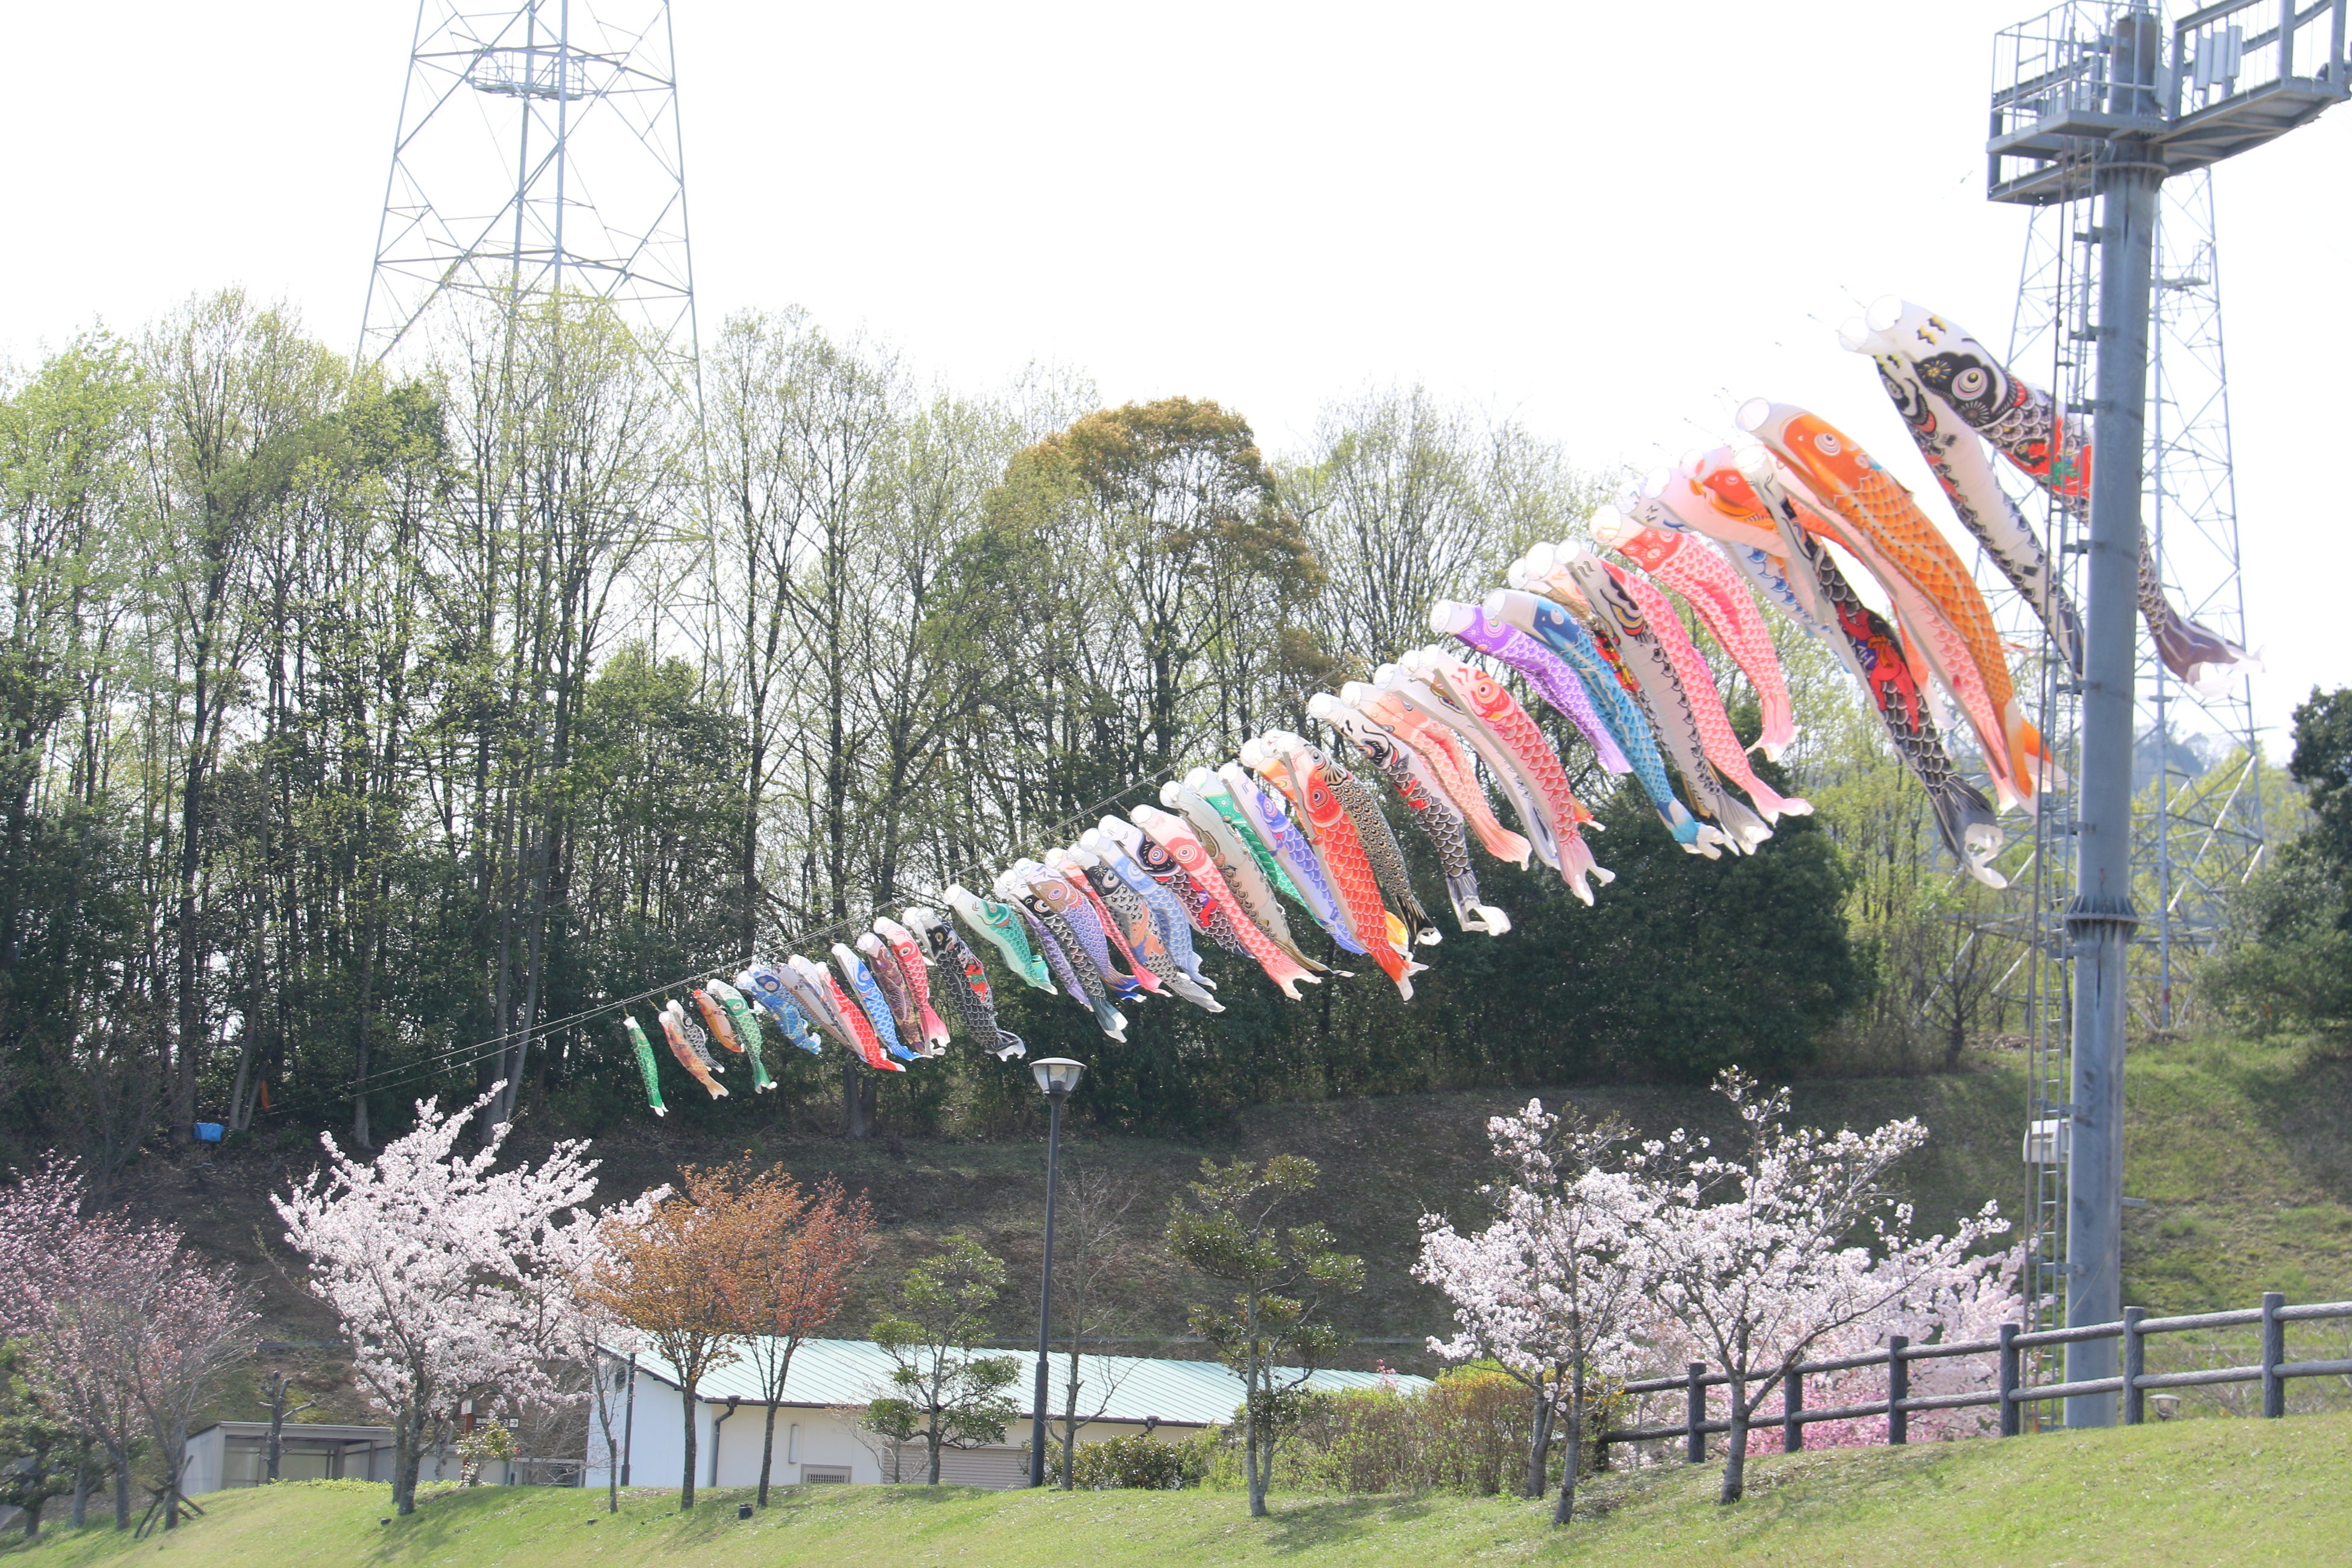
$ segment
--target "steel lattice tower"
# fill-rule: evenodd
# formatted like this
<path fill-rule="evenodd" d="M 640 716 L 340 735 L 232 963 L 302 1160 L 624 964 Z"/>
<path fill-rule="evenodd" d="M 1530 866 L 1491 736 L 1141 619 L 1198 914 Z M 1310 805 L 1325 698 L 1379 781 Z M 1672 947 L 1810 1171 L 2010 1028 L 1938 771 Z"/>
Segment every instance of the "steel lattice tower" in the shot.
<path fill-rule="evenodd" d="M 2179 958 L 2210 946 L 2221 932 L 2226 893 L 2248 876 L 2264 844 L 2263 796 L 2251 679 L 2241 675 L 2210 696 L 2185 687 L 2164 667 L 2143 635 L 2138 658 L 2139 742 L 2134 833 L 2145 917 L 2135 952 L 2136 1009 L 2149 1026 L 2170 1029 L 2182 1016 Z M 2144 518 L 2168 592 L 2187 616 L 2243 646 L 2252 646 L 2244 616 L 2211 170 L 2204 167 L 2166 182 L 2156 237 Z"/>
<path fill-rule="evenodd" d="M 2345 0 L 2223 0 L 2164 24 L 2148 0 L 2075 0 L 1998 37 L 1988 195 L 2033 211 L 2009 354 L 2017 374 L 2047 384 L 2068 418 L 2090 422 L 2096 444 L 2089 503 L 2040 501 L 2046 539 L 2071 597 L 2090 610 L 2093 654 L 2085 680 L 2063 668 L 2022 606 L 2010 604 L 2008 632 L 2031 652 L 2018 679 L 2074 785 L 2048 802 L 2010 870 L 2021 898 L 1978 937 L 2010 936 L 2021 944 L 2003 982 L 2024 1013 L 2029 1045 L 2027 1292 L 2035 1327 L 2111 1321 L 2120 1313 L 2122 1047 L 2126 1009 L 2157 1027 L 2176 1021 L 2178 958 L 2218 931 L 2222 894 L 2253 868 L 2264 830 L 2260 752 L 2244 675 L 2208 697 L 2188 691 L 2161 664 L 2136 616 L 2124 644 L 2129 554 L 2144 536 L 2175 606 L 2225 637 L 2245 641 L 2210 166 L 2291 131 L 2348 97 Z M 2066 1381 L 2112 1377 L 2113 1346 L 2098 1341 L 2067 1347 Z M 2069 1426 L 2112 1421 L 2115 1394 L 2077 1391 L 2066 1399 Z M 2128 817 L 2127 852 L 2113 837 Z"/>
<path fill-rule="evenodd" d="M 672 31 L 668 0 L 526 0 L 500 9 L 472 9 L 455 0 L 420 0 L 360 341 L 360 358 L 379 362 L 412 340 L 436 307 L 454 295 L 505 306 L 561 294 L 599 300 L 614 310 L 675 387 L 698 407 L 698 347 Z"/>

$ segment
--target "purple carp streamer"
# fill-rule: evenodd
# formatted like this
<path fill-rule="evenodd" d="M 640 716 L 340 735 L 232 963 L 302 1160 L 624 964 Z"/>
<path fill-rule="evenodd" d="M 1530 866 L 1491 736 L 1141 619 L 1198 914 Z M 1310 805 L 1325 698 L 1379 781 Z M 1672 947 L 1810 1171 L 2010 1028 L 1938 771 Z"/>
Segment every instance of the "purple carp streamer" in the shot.
<path fill-rule="evenodd" d="M 1432 629 L 1496 658 L 1522 674 L 1553 709 L 1571 721 L 1591 744 L 1601 765 L 1611 773 L 1622 774 L 1632 771 L 1632 763 L 1595 707 L 1591 694 L 1566 661 L 1531 636 L 1508 624 L 1490 620 L 1480 607 L 1440 600 L 1431 610 Z"/>

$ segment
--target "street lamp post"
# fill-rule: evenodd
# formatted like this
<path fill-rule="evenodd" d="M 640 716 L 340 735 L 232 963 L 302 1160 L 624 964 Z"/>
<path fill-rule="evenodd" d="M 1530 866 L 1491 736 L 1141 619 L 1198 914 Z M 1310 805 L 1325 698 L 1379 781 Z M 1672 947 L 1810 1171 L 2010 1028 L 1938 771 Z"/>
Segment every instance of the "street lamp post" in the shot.
<path fill-rule="evenodd" d="M 1034 1394 L 1030 1484 L 1033 1488 L 1045 1485 L 1053 1253 L 1058 1164 L 1058 1139 L 1062 1105 L 1084 1074 L 1085 1064 L 1069 1058 L 1044 1058 L 1030 1063 L 1031 1069 L 1050 1107 L 1048 1158 L 1041 1300 Z"/>

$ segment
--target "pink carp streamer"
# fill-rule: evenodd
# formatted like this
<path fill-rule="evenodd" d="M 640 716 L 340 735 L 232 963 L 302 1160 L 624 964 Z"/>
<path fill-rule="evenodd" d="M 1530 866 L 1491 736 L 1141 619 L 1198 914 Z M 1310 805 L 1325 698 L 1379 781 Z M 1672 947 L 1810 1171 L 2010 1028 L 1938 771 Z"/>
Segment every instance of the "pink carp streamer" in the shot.
<path fill-rule="evenodd" d="M 1448 798 L 1483 847 L 1493 858 L 1526 868 L 1534 849 L 1528 839 L 1505 827 L 1493 813 L 1466 754 L 1445 727 L 1425 718 L 1391 692 L 1352 681 L 1343 688 L 1340 698 L 1392 734 L 1426 762 Z"/>
<path fill-rule="evenodd" d="M 1757 694 L 1762 722 L 1759 738 L 1749 749 L 1760 752 L 1769 760 L 1777 761 L 1797 735 L 1793 708 L 1781 664 L 1760 611 L 1735 570 L 1699 537 L 1637 524 L 1611 506 L 1596 511 L 1592 526 L 1596 539 L 1624 555 L 1689 604 L 1717 645 L 1736 662 Z"/>
<path fill-rule="evenodd" d="M 1415 660 L 1436 676 L 1445 691 L 1456 700 L 1510 754 L 1537 790 L 1540 806 L 1550 818 L 1558 848 L 1559 875 L 1579 899 L 1589 905 L 1593 901 L 1593 883 L 1612 881 L 1614 874 L 1599 866 L 1578 827 L 1594 819 L 1572 791 L 1558 756 L 1534 721 L 1499 682 L 1463 663 L 1446 658 L 1433 649 L 1423 649 Z"/>
<path fill-rule="evenodd" d="M 1633 574 L 1610 564 L 1610 574 L 1633 596 L 1655 637 L 1673 662 L 1691 704 L 1706 758 L 1726 778 L 1744 791 L 1769 823 L 1783 815 L 1810 816 L 1813 808 L 1801 798 L 1781 796 L 1755 774 L 1724 707 L 1711 669 L 1689 638 L 1664 592 Z"/>
<path fill-rule="evenodd" d="M 1210 917 L 1219 916 L 1265 973 L 1292 1001 L 1299 999 L 1297 984 L 1318 983 L 1318 977 L 1307 971 L 1244 913 L 1185 819 L 1147 805 L 1131 807 L 1129 818 L 1174 859 L 1201 900 L 1195 917 L 1203 931 L 1213 931 Z"/>

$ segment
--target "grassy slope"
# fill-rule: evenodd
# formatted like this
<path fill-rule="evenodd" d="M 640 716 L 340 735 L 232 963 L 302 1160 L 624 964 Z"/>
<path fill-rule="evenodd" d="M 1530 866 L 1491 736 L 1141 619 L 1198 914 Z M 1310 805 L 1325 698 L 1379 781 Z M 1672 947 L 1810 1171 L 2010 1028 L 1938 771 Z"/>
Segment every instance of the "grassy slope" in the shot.
<path fill-rule="evenodd" d="M 621 1515 L 590 1525 L 593 1500 L 575 1491 L 487 1489 L 433 1497 L 410 1519 L 380 1525 L 384 1489 L 337 1482 L 232 1494 L 177 1535 L 136 1544 L 106 1530 L 64 1534 L 4 1559 L 68 1566 L 145 1561 L 206 1568 L 268 1561 L 278 1568 L 467 1562 L 521 1568 L 582 1563 L 824 1564 L 828 1568 L 983 1563 L 994 1568 L 1059 1567 L 1081 1550 L 1091 1568 L 1170 1563 L 1420 1564 L 1469 1561 L 1670 1564 L 1836 1563 L 1843 1568 L 1931 1563 L 2306 1563 L 2338 1560 L 2352 1522 L 2352 1415 L 2311 1415 L 2281 1423 L 2195 1422 L 2105 1432 L 1762 1458 L 1753 1466 L 1750 1498 L 1728 1511 L 1712 1504 L 1713 1468 L 1596 1483 L 1594 1516 L 1554 1532 L 1541 1506 L 1502 1499 L 1278 1499 L 1273 1518 L 1253 1522 L 1234 1493 L 993 1493 L 917 1488 L 806 1489 L 781 1493 L 775 1506 L 748 1523 L 734 1518 L 739 1493 L 719 1492 L 683 1520 L 654 1491 L 633 1492 Z"/>

